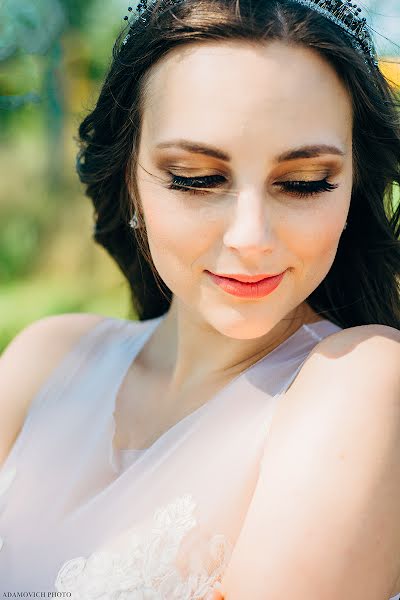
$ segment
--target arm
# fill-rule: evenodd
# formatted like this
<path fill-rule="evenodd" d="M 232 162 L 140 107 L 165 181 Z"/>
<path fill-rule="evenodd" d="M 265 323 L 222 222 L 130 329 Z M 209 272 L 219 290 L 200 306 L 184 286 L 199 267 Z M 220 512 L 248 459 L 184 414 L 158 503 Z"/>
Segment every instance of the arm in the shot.
<path fill-rule="evenodd" d="M 298 600 L 388 600 L 400 569 L 400 332 L 390 327 L 371 325 L 344 330 L 323 340 L 314 349 L 278 408 L 266 443 L 263 464 L 251 503 L 222 583 L 221 591 L 225 600 L 281 600 L 294 597 Z"/>

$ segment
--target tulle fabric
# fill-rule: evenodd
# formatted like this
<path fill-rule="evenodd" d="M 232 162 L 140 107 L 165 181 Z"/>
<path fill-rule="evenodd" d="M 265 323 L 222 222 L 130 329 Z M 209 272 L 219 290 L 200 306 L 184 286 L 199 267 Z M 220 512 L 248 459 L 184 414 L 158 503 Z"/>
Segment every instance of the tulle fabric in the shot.
<path fill-rule="evenodd" d="M 105 318 L 84 336 L 61 363 L 34 399 L 23 427 L 0 473 L 0 534 L 3 544 L 0 554 L 0 592 L 70 592 L 69 598 L 77 600 L 204 600 L 209 592 L 218 588 L 242 525 L 255 488 L 274 409 L 318 341 L 341 329 L 327 320 L 303 326 L 277 348 L 237 377 L 205 404 L 170 428 L 145 450 L 115 451 L 112 442 L 115 431 L 114 412 L 117 393 L 133 359 L 161 321 L 161 317 L 139 325 L 123 319 Z"/>

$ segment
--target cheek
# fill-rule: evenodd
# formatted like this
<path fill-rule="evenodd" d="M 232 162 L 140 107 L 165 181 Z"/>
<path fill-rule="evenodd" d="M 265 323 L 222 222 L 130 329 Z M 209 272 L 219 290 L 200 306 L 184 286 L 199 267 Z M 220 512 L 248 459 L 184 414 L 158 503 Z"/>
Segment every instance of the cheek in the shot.
<path fill-rule="evenodd" d="M 201 210 L 196 208 L 195 201 L 182 199 L 170 193 L 166 194 L 161 192 L 156 198 L 146 197 L 144 204 L 144 208 L 149 246 L 153 261 L 161 276 L 168 285 L 168 281 L 177 281 L 181 274 L 195 268 L 197 260 L 204 260 L 204 256 L 215 240 L 212 227 L 206 226 Z"/>
<path fill-rule="evenodd" d="M 325 207 L 302 217 L 296 223 L 292 222 L 290 226 L 286 227 L 283 238 L 287 249 L 297 265 L 297 272 L 306 287 L 306 292 L 311 293 L 322 282 L 330 270 L 335 259 L 344 226 L 346 212 L 343 204 L 340 209 L 330 210 Z"/>
<path fill-rule="evenodd" d="M 299 257 L 305 262 L 324 260 L 324 257 L 329 256 L 333 253 L 336 253 L 342 228 L 341 221 L 336 221 L 332 219 L 321 220 L 319 219 L 311 219 L 302 230 L 292 231 L 289 242 L 290 246 Z"/>

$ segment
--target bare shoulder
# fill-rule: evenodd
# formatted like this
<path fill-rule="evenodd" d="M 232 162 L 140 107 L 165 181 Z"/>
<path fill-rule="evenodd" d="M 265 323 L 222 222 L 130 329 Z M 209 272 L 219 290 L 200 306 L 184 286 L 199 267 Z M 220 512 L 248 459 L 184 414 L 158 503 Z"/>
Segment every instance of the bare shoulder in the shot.
<path fill-rule="evenodd" d="M 0 357 L 0 384 L 2 392 L 0 399 L 0 466 L 4 461 L 24 422 L 31 402 L 36 394 L 54 369 L 74 345 L 78 342 L 79 338 L 106 318 L 101 315 L 85 313 L 72 313 L 44 317 L 32 323 L 19 332 L 6 348 Z"/>
<path fill-rule="evenodd" d="M 400 370 L 400 330 L 388 326 L 375 324 L 353 327 L 344 329 L 322 340 L 313 350 L 309 358 L 314 359 L 314 364 L 316 368 L 317 362 L 326 364 L 326 368 L 332 369 L 332 376 L 337 372 L 347 373 L 350 382 L 352 372 L 356 378 L 362 375 L 372 374 L 377 381 L 379 377 L 390 377 L 399 378 Z"/>
<path fill-rule="evenodd" d="M 383 420 L 400 417 L 400 330 L 387 326 L 375 324 L 347 328 L 336 332 L 324 338 L 316 344 L 308 355 L 296 377 L 287 390 L 283 401 L 279 403 L 271 428 L 276 429 L 287 422 L 292 424 L 301 419 L 308 418 L 310 423 L 319 418 L 322 412 L 337 412 L 348 415 L 351 410 L 356 417 L 361 411 L 365 416 L 369 412 L 374 419 L 379 408 Z M 397 411 L 393 416 L 393 410 Z"/>
<path fill-rule="evenodd" d="M 389 326 L 377 324 L 371 324 L 347 328 L 330 335 L 325 338 L 314 348 L 313 352 L 322 348 L 329 348 L 333 350 L 349 350 L 353 347 L 361 345 L 365 348 L 377 349 L 381 344 L 388 348 L 392 348 L 394 352 L 399 349 L 400 339 L 400 330 Z"/>

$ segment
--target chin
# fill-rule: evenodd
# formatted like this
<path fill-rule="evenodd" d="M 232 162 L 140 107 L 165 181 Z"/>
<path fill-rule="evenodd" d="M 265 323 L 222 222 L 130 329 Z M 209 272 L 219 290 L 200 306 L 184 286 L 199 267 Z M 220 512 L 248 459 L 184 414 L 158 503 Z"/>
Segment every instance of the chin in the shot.
<path fill-rule="evenodd" d="M 223 335 L 232 339 L 243 340 L 248 340 L 257 339 L 266 335 L 278 324 L 282 317 L 277 317 L 275 320 L 271 315 L 259 314 L 247 315 L 241 306 L 240 312 L 234 308 L 223 307 L 213 310 L 207 309 L 204 317 L 211 327 L 218 331 Z"/>

